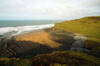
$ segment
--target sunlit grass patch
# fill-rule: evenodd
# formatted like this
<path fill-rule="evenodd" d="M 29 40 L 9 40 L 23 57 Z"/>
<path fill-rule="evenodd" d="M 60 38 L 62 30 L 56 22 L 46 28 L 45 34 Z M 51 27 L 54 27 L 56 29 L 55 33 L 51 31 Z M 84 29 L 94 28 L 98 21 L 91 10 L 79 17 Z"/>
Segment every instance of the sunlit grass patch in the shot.
<path fill-rule="evenodd" d="M 54 30 L 59 30 L 68 32 L 79 33 L 83 34 L 87 36 L 97 37 L 100 38 L 100 28 L 99 30 L 100 26 L 100 17 L 85 17 L 87 18 L 76 19 L 78 20 L 67 21 L 60 23 L 55 24 Z"/>

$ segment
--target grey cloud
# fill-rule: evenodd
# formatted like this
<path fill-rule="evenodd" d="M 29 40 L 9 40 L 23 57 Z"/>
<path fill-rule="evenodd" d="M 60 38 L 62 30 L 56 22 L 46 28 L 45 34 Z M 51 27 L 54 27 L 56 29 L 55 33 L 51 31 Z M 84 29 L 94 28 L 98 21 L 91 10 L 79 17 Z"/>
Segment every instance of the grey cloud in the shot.
<path fill-rule="evenodd" d="M 6 19 L 8 16 L 9 20 L 11 18 L 18 19 L 16 18 L 21 17 L 23 19 L 27 18 L 42 19 L 40 18 L 45 19 L 71 19 L 79 17 L 88 16 L 97 16 L 99 15 L 100 17 L 100 0 L 0 0 L 0 18 L 2 18 Z"/>

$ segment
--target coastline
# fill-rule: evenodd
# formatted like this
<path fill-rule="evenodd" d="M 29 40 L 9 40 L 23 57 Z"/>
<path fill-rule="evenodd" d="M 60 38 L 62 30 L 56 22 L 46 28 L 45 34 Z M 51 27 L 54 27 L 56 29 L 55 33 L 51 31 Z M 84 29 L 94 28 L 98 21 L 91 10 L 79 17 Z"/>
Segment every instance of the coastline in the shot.
<path fill-rule="evenodd" d="M 8 53 L 8 55 L 3 56 L 3 57 L 7 56 L 5 57 L 12 57 L 14 54 L 14 57 L 29 57 L 34 56 L 38 54 L 49 53 L 55 51 L 56 51 L 70 50 L 71 47 L 73 42 L 74 42 L 74 40 L 72 34 L 67 32 L 60 31 L 56 31 L 52 29 L 52 27 L 48 28 L 42 29 L 37 30 L 22 34 L 14 36 L 13 36 L 9 39 L 4 41 L 4 43 L 1 43 L 1 48 L 3 47 L 4 49 L 2 54 Z M 1 54 L 0 56 L 2 56 Z M 28 53 L 29 52 L 31 53 Z"/>
<path fill-rule="evenodd" d="M 12 36 L 15 37 L 25 35 L 32 34 L 30 33 L 35 33 L 43 31 L 49 32 L 48 31 L 52 30 L 52 27 L 49 28 L 47 28 L 35 30 L 29 32 L 23 33 L 22 33 L 18 35 Z"/>
<path fill-rule="evenodd" d="M 0 28 L 0 32 L 1 30 L 0 35 L 1 36 L 5 38 L 11 38 L 13 36 L 20 35 L 28 33 L 35 32 L 39 30 L 41 30 L 49 28 L 54 27 L 54 24 L 45 24 L 41 25 L 29 25 L 23 26 L 9 27 L 4 27 Z"/>

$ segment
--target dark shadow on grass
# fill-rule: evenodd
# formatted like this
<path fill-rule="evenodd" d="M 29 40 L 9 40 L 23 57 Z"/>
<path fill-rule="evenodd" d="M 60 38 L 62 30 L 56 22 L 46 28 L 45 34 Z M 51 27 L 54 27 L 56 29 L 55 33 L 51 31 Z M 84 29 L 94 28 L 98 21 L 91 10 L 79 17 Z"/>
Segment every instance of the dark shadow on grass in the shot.
<path fill-rule="evenodd" d="M 89 50 L 88 54 L 95 56 L 100 58 L 100 42 L 92 41 L 91 40 L 87 40 L 87 42 L 85 46 L 85 48 Z"/>
<path fill-rule="evenodd" d="M 59 31 L 61 32 L 52 32 L 51 36 L 53 37 L 50 39 L 56 42 L 61 44 L 62 45 L 58 48 L 56 49 L 61 50 L 70 50 L 71 47 L 73 42 L 75 41 L 73 38 L 72 34 L 67 32 L 63 32 Z"/>
<path fill-rule="evenodd" d="M 0 57 L 32 57 L 37 55 L 38 54 L 49 53 L 53 51 L 55 49 L 48 47 L 48 46 L 37 43 L 29 41 L 16 41 L 13 39 L 11 40 L 9 40 L 3 43 L 3 45 L 1 42 L 0 47 Z"/>
<path fill-rule="evenodd" d="M 73 41 L 73 38 L 71 36 L 67 36 L 66 38 L 65 34 L 60 34 L 62 35 L 58 35 L 56 36 L 60 39 L 58 40 L 54 39 L 50 39 L 58 43 L 62 44 L 63 45 L 57 48 L 52 48 L 46 45 L 40 44 L 35 42 L 29 41 L 16 41 L 14 37 L 11 38 L 13 39 L 7 40 L 4 39 L 0 44 L 0 57 L 19 57 L 23 58 L 21 57 L 25 58 L 23 57 L 30 58 L 39 54 L 51 53 L 51 52 L 59 50 L 59 51 L 68 50 L 69 50 Z"/>

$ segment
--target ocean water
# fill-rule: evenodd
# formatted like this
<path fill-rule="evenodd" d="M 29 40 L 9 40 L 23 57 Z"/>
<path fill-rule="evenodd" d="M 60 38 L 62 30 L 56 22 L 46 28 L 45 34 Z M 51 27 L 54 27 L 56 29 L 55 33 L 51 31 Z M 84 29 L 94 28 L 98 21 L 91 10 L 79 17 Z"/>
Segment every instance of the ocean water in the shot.
<path fill-rule="evenodd" d="M 55 23 L 61 22 L 58 20 L 4 20 L 6 21 L 2 20 L 4 21 L 0 21 L 0 38 L 4 37 L 3 38 L 5 37 L 17 35 L 24 33 L 25 33 L 36 30 L 41 29 L 53 27 Z"/>

